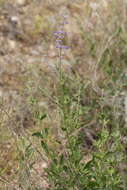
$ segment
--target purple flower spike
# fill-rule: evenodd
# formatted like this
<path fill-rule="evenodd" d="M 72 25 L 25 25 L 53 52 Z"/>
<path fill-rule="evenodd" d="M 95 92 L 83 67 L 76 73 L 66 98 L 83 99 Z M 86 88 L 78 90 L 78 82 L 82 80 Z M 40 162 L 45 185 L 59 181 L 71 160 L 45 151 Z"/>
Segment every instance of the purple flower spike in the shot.
<path fill-rule="evenodd" d="M 57 31 L 53 33 L 56 35 L 61 34 L 65 34 L 67 32 L 63 31 Z"/>
<path fill-rule="evenodd" d="M 60 44 L 56 46 L 56 48 L 63 49 L 69 49 L 70 47 L 62 45 L 61 46 Z"/>
<path fill-rule="evenodd" d="M 64 36 L 55 36 L 59 39 L 64 39 Z"/>
<path fill-rule="evenodd" d="M 69 49 L 71 47 L 67 46 L 64 46 L 64 44 L 62 48 L 65 49 Z"/>
<path fill-rule="evenodd" d="M 61 22 L 60 21 L 59 30 L 55 32 L 54 33 L 54 34 L 56 38 L 56 48 L 61 49 L 59 50 L 65 49 L 66 50 L 70 48 L 70 47 L 67 46 L 62 44 L 62 42 L 65 37 L 68 33 L 69 32 L 64 31 L 64 25 L 67 24 L 68 24 L 67 18 L 69 17 L 66 15 L 61 15 L 63 18 Z M 60 58 L 63 58 L 63 55 L 60 55 Z"/>
<path fill-rule="evenodd" d="M 62 47 L 62 46 L 58 44 L 56 47 L 57 48 L 61 49 Z"/>
<path fill-rule="evenodd" d="M 65 21 L 64 21 L 60 24 L 64 25 L 65 24 L 69 24 L 69 22 Z"/>

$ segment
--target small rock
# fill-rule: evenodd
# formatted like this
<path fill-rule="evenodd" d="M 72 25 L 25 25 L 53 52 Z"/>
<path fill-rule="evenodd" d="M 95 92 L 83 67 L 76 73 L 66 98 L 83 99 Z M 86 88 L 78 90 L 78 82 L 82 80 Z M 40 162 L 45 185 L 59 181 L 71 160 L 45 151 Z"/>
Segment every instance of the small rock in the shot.
<path fill-rule="evenodd" d="M 11 18 L 10 16 L 10 21 L 15 24 L 17 24 L 19 22 L 19 18 L 16 16 L 12 16 Z"/>
<path fill-rule="evenodd" d="M 13 40 L 8 40 L 8 43 L 11 49 L 15 49 L 16 45 L 16 42 Z"/>
<path fill-rule="evenodd" d="M 26 0 L 16 0 L 17 4 L 22 5 L 24 5 L 26 2 Z"/>

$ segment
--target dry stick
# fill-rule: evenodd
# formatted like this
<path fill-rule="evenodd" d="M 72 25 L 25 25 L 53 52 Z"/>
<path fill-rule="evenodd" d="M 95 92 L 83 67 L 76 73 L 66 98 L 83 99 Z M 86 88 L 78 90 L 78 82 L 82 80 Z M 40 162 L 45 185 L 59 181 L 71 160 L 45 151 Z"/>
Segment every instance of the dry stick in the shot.
<path fill-rule="evenodd" d="M 108 48 L 108 47 L 110 44 L 112 40 L 117 34 L 116 33 L 109 37 L 109 40 L 108 38 L 107 42 L 100 55 L 97 61 L 95 69 L 95 76 L 97 74 L 97 70 L 103 56 L 105 52 Z"/>
<path fill-rule="evenodd" d="M 123 2 L 122 9 L 123 9 L 122 13 L 123 11 L 123 19 L 122 28 L 124 32 L 125 35 L 126 32 L 126 27 L 125 29 L 126 23 L 126 12 L 127 14 L 126 8 L 126 4 L 125 0 Z"/>
<path fill-rule="evenodd" d="M 47 90 L 40 88 L 42 87 L 39 87 L 39 91 L 40 89 L 41 91 L 44 95 L 47 95 L 45 96 L 49 98 L 49 100 L 50 100 L 55 104 L 57 104 L 57 101 L 56 101 L 50 96 L 48 92 L 45 91 Z"/>
<path fill-rule="evenodd" d="M 6 183 L 11 184 L 11 183 L 0 174 L 0 181 L 3 181 L 1 182 Z"/>
<path fill-rule="evenodd" d="M 1 181 L 6 184 L 6 183 L 11 185 L 13 184 L 17 185 L 16 184 L 18 185 L 18 183 L 14 182 L 9 182 L 6 178 L 5 180 L 5 176 L 4 178 L 0 173 L 0 181 Z"/>
<path fill-rule="evenodd" d="M 110 37 L 109 38 L 107 41 L 106 45 L 105 46 L 100 54 L 100 55 L 95 66 L 95 73 L 94 73 L 96 78 L 97 74 L 97 70 L 103 56 L 105 52 L 108 48 L 108 47 L 110 44 L 112 40 L 117 34 L 116 33 L 114 34 Z M 97 90 L 96 88 L 93 88 L 97 94 L 102 96 L 106 94 L 103 94 L 101 89 L 97 86 Z"/>

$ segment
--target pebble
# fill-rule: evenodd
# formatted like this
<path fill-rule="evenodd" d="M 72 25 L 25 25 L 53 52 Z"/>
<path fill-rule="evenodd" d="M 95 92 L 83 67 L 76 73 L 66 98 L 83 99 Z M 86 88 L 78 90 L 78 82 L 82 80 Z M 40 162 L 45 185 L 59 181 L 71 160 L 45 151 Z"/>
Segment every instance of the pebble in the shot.
<path fill-rule="evenodd" d="M 16 47 L 16 42 L 13 40 L 8 40 L 8 43 L 11 49 L 15 49 Z"/>
<path fill-rule="evenodd" d="M 16 23 L 18 23 L 18 19 L 19 20 L 17 16 L 13 16 L 10 18 L 11 22 Z"/>
<path fill-rule="evenodd" d="M 17 2 L 17 4 L 22 5 L 24 5 L 26 2 L 26 0 L 16 0 Z"/>

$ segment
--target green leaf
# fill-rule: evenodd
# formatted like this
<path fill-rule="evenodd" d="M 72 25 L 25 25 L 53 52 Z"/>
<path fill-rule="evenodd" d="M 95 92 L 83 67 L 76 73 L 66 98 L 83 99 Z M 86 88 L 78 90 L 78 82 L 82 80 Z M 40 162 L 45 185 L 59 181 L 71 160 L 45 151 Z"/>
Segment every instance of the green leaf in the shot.
<path fill-rule="evenodd" d="M 35 164 L 35 162 L 34 160 L 31 164 L 30 162 L 29 168 L 32 169 L 34 164 Z"/>
<path fill-rule="evenodd" d="M 35 137 L 43 138 L 43 134 L 40 132 L 36 132 L 31 135 L 33 136 L 37 136 Z"/>
<path fill-rule="evenodd" d="M 33 145 L 31 144 L 27 146 L 25 150 L 25 155 L 26 157 L 30 157 L 34 151 L 34 150 L 31 146 Z"/>
<path fill-rule="evenodd" d="M 67 128 L 66 127 L 62 127 L 60 128 L 64 131 L 67 131 Z"/>
<path fill-rule="evenodd" d="M 61 144 L 61 141 L 57 140 L 55 141 L 59 144 Z"/>
<path fill-rule="evenodd" d="M 60 157 L 60 165 L 63 165 L 64 161 L 64 157 L 63 153 Z"/>
<path fill-rule="evenodd" d="M 68 168 L 65 164 L 63 167 L 63 168 L 65 172 L 68 172 Z"/>
<path fill-rule="evenodd" d="M 85 164 L 85 165 L 83 169 L 83 170 L 91 168 L 91 167 L 93 164 L 93 159 L 89 161 Z"/>
<path fill-rule="evenodd" d="M 47 145 L 44 141 L 41 141 L 41 145 L 43 149 L 44 149 L 47 154 L 49 154 L 49 149 Z"/>
<path fill-rule="evenodd" d="M 47 137 L 49 133 L 49 129 L 48 128 L 44 128 L 44 130 Z"/>
<path fill-rule="evenodd" d="M 41 120 L 41 121 L 48 116 L 46 114 L 38 113 L 37 114 L 37 119 Z"/>
<path fill-rule="evenodd" d="M 33 104 L 37 104 L 38 100 L 35 98 L 31 97 L 30 99 L 30 103 Z"/>

